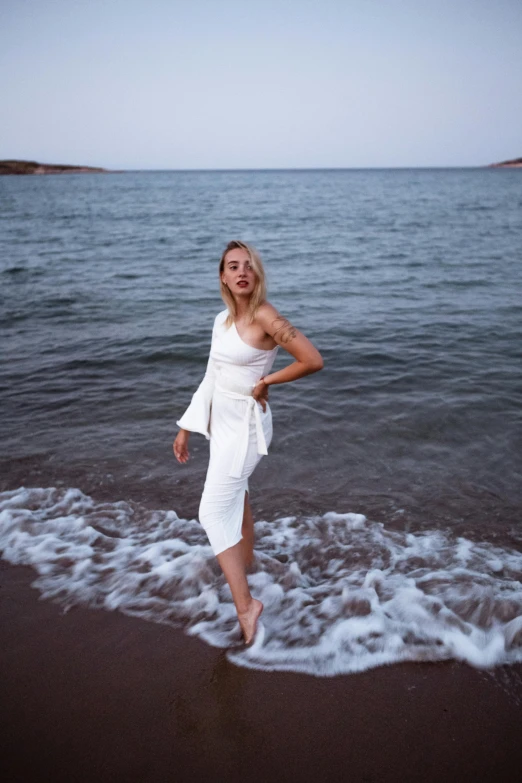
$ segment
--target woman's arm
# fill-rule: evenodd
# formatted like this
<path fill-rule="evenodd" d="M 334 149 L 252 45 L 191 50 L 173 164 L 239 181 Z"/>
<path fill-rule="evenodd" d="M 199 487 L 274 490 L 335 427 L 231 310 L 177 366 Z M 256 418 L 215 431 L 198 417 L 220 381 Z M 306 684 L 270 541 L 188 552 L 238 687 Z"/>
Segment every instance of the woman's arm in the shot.
<path fill-rule="evenodd" d="M 279 345 L 294 357 L 295 361 L 286 367 L 268 375 L 261 379 L 254 389 L 253 396 L 260 401 L 266 400 L 267 386 L 289 382 L 321 370 L 324 365 L 322 356 L 309 339 L 296 328 L 269 303 L 264 303 L 257 312 L 256 320 L 274 340 Z"/>
<path fill-rule="evenodd" d="M 181 418 L 176 422 L 180 428 L 173 444 L 174 455 L 180 464 L 188 461 L 190 455 L 188 445 L 191 431 L 203 434 L 209 440 L 209 426 L 212 395 L 214 386 L 215 376 L 212 357 L 209 357 L 204 377 L 192 398 L 188 407 Z"/>
<path fill-rule="evenodd" d="M 179 462 L 184 463 L 189 459 L 188 445 L 191 432 L 197 432 L 202 434 L 210 440 L 209 426 L 210 422 L 211 404 L 215 381 L 215 369 L 211 353 L 215 338 L 218 315 L 214 322 L 210 353 L 204 377 L 192 398 L 188 407 L 181 418 L 176 422 L 180 428 L 173 444 L 173 451 L 176 458 Z"/>

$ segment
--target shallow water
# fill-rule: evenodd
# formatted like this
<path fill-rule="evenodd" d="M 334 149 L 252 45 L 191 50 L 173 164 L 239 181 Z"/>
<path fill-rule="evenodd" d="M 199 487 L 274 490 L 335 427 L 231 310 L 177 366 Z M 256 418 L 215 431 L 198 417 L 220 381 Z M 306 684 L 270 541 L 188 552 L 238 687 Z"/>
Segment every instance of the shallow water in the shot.
<path fill-rule="evenodd" d="M 388 530 L 382 523 L 370 523 L 363 515 L 327 513 L 321 516 L 279 518 L 257 523 L 256 567 L 249 577 L 250 588 L 265 606 L 255 644 L 246 651 L 242 645 L 235 610 L 228 587 L 198 521 L 179 518 L 173 511 L 147 511 L 135 503 L 98 503 L 78 490 L 32 489 L 2 493 L 0 497 L 0 545 L 8 562 L 33 566 L 39 575 L 34 584 L 45 598 L 59 601 L 66 609 L 77 603 L 110 610 L 116 609 L 152 621 L 175 625 L 215 646 L 229 649 L 228 658 L 241 665 L 270 670 L 294 670 L 322 676 L 353 672 L 392 662 L 458 659 L 480 668 L 522 661 L 522 553 L 433 530 L 415 534 Z"/>

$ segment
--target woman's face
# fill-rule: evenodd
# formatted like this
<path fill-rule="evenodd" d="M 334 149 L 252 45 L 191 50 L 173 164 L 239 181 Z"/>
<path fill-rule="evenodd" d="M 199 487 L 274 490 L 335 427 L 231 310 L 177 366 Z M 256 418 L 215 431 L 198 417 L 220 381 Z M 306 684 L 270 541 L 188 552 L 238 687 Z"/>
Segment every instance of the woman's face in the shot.
<path fill-rule="evenodd" d="M 252 268 L 248 252 L 242 248 L 231 249 L 226 255 L 224 262 L 224 268 L 221 274 L 221 279 L 228 287 L 234 297 L 249 296 L 253 293 L 256 281 L 256 274 Z"/>

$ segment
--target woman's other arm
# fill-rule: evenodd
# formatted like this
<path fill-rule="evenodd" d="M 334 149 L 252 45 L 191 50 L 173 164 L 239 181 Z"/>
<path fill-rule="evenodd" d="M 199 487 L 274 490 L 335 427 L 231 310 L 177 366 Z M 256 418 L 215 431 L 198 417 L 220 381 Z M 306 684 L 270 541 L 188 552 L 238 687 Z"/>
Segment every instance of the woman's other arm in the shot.
<path fill-rule="evenodd" d="M 180 428 L 173 444 L 173 451 L 176 458 L 180 463 L 185 463 L 190 458 L 188 447 L 190 432 L 197 432 L 203 434 L 206 438 L 210 439 L 209 427 L 210 421 L 211 404 L 215 381 L 215 370 L 211 353 L 215 337 L 217 316 L 214 323 L 210 353 L 205 374 L 188 407 L 181 418 L 176 422 Z"/>

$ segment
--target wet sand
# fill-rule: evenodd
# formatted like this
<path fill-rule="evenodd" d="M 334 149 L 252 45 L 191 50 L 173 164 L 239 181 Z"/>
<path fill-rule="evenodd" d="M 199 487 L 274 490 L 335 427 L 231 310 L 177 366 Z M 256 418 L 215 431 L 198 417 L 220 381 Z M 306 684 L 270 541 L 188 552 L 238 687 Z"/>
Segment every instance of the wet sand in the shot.
<path fill-rule="evenodd" d="M 65 614 L 58 604 L 40 600 L 31 583 L 36 576 L 32 569 L 0 562 L 1 666 L 2 675 L 0 775 L 8 783 L 136 781 L 283 781 L 435 781 L 446 780 L 507 781 L 517 779 L 522 761 L 522 667 L 506 667 L 487 673 L 457 663 L 393 665 L 354 675 L 323 679 L 294 674 L 256 672 L 229 665 L 222 651 L 212 649 L 174 629 L 120 614 L 75 607 Z"/>

